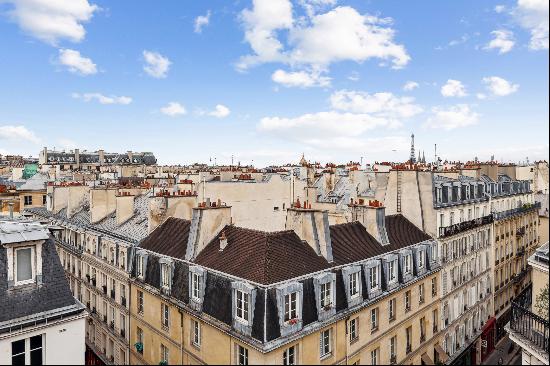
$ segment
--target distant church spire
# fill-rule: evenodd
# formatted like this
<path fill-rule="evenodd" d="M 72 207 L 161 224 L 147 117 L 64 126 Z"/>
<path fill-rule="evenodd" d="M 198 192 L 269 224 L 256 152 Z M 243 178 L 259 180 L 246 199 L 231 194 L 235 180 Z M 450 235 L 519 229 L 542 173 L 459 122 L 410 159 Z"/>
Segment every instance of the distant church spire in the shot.
<path fill-rule="evenodd" d="M 426 162 L 425 155 L 425 151 L 423 151 L 422 154 L 422 163 L 425 164 Z"/>
<path fill-rule="evenodd" d="M 415 133 L 411 134 L 411 145 L 410 160 L 412 164 L 416 163 L 415 151 L 414 142 L 414 134 Z"/>

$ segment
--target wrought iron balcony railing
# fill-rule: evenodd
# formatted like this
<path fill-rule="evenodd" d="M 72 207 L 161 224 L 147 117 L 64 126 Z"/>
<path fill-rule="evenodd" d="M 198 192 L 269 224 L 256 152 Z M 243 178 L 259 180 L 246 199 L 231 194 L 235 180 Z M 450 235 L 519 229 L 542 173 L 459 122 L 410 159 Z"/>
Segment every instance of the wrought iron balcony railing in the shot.
<path fill-rule="evenodd" d="M 549 321 L 533 313 L 516 302 L 512 302 L 512 316 L 509 324 L 511 330 L 518 333 L 534 345 L 545 352 L 548 352 L 550 331 Z"/>
<path fill-rule="evenodd" d="M 533 204 L 526 204 L 521 207 L 516 208 L 505 211 L 493 213 L 494 219 L 495 220 L 500 220 L 513 216 L 527 212 L 532 210 L 536 210 L 541 208 L 541 204 L 540 202 L 536 202 Z"/>
<path fill-rule="evenodd" d="M 493 222 L 493 215 L 491 214 L 486 216 L 463 222 L 462 222 L 445 227 L 439 227 L 439 237 L 442 238 L 458 234 L 465 231 L 481 226 L 489 224 Z"/>

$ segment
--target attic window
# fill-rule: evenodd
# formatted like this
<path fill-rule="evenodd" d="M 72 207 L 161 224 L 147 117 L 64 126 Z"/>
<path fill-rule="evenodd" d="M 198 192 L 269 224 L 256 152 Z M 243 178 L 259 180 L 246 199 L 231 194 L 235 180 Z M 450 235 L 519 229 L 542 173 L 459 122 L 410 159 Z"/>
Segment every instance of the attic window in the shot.
<path fill-rule="evenodd" d="M 257 290 L 249 284 L 242 282 L 232 282 L 232 302 L 233 324 L 234 329 L 246 335 L 251 336 L 252 328 Z"/>
<path fill-rule="evenodd" d="M 425 261 L 424 258 L 425 252 L 423 250 L 419 250 L 418 255 L 419 255 L 418 262 L 418 267 L 423 269 Z"/>
<path fill-rule="evenodd" d="M 144 263 L 145 259 L 144 256 L 140 255 L 138 255 L 137 258 L 136 273 L 138 278 L 143 279 L 144 275 Z"/>
<path fill-rule="evenodd" d="M 201 311 L 205 293 L 207 272 L 203 269 L 197 266 L 193 266 L 189 268 L 189 292 L 190 304 L 196 311 Z"/>
<path fill-rule="evenodd" d="M 388 272 L 389 279 L 388 277 L 388 282 L 391 283 L 395 282 L 397 279 L 397 260 L 393 260 L 389 262 L 388 270 L 389 274 Z"/>
<path fill-rule="evenodd" d="M 162 288 L 165 289 L 170 289 L 170 268 L 169 264 L 161 264 L 161 280 Z"/>
<path fill-rule="evenodd" d="M 34 247 L 27 247 L 23 248 L 15 249 L 15 286 L 28 284 L 34 282 L 34 275 L 35 271 L 34 264 Z"/>
<path fill-rule="evenodd" d="M 406 254 L 403 259 L 404 267 L 404 273 L 407 274 L 411 272 L 411 256 L 410 254 Z"/>

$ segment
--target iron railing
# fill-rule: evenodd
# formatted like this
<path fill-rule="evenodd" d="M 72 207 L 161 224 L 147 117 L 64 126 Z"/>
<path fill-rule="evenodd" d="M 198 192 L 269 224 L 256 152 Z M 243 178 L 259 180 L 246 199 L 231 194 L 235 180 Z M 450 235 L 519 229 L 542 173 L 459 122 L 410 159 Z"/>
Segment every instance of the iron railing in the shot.
<path fill-rule="evenodd" d="M 512 304 L 512 316 L 510 322 L 510 329 L 518 333 L 534 345 L 548 353 L 550 329 L 549 325 L 549 321 L 533 313 L 514 301 Z"/>
<path fill-rule="evenodd" d="M 489 224 L 493 222 L 493 215 L 491 214 L 486 216 L 467 221 L 455 224 L 445 227 L 439 227 L 439 237 L 441 238 L 450 236 L 455 235 L 459 233 L 485 225 Z"/>
<path fill-rule="evenodd" d="M 500 220 L 526 212 L 533 210 L 536 210 L 541 208 L 541 204 L 540 202 L 536 202 L 533 204 L 526 204 L 521 207 L 516 208 L 505 211 L 493 213 L 494 219 L 495 220 Z"/>

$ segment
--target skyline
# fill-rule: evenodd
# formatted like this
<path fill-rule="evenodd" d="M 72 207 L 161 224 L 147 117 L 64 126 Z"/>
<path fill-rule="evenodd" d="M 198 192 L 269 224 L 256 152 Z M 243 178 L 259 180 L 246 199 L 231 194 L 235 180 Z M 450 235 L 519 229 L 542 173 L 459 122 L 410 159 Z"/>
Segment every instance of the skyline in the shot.
<path fill-rule="evenodd" d="M 42 147 L 118 151 L 153 151 L 162 164 L 216 161 L 220 164 L 229 163 L 232 155 L 243 164 L 267 165 L 297 161 L 301 155 L 321 162 L 407 160 L 410 148 L 410 134 L 415 133 L 416 150 L 424 150 L 428 161 L 432 160 L 435 142 L 442 159 L 466 160 L 475 158 L 509 161 L 548 159 L 548 2 L 535 0 L 445 3 L 400 3 L 321 0 L 188 3 L 165 1 L 160 8 L 148 3 L 73 1 L 70 6 L 41 0 L 0 0 L 0 32 L 5 52 L 0 59 L 1 98 L 3 106 L 0 112 L 0 154 L 37 155 Z"/>

